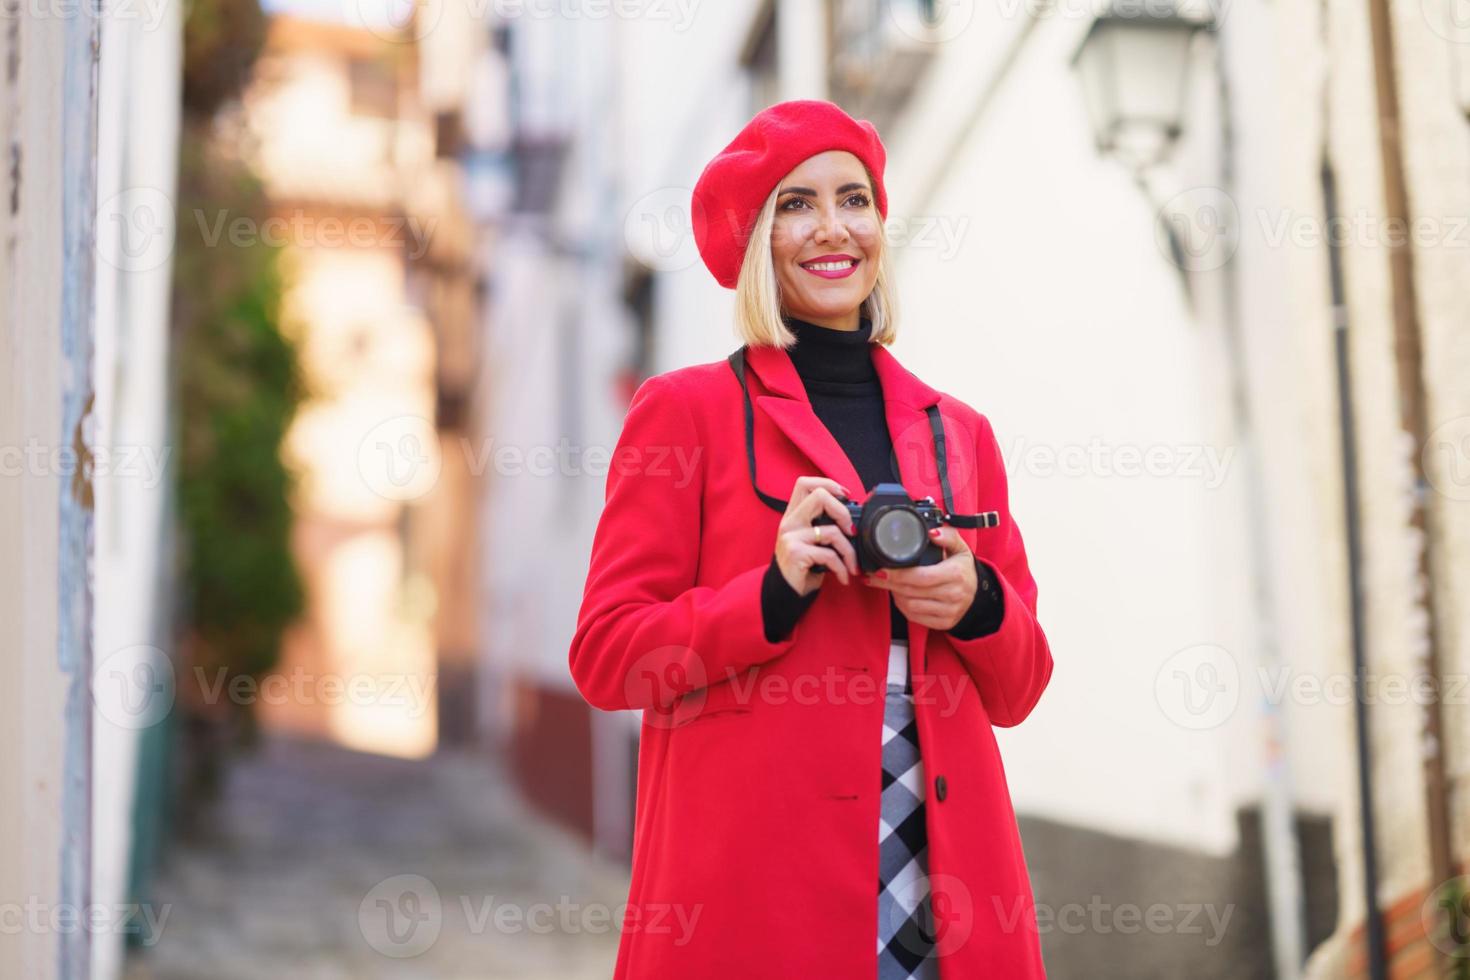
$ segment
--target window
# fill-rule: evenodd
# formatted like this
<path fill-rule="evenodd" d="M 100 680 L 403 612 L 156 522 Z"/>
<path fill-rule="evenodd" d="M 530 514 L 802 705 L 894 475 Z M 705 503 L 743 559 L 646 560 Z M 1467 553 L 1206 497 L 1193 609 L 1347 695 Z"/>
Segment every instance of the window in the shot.
<path fill-rule="evenodd" d="M 352 114 L 392 119 L 398 116 L 398 93 L 394 67 L 391 63 L 375 59 L 356 57 L 349 59 L 348 70 Z"/>
<path fill-rule="evenodd" d="M 779 100 L 777 53 L 776 44 L 776 20 L 774 4 L 767 2 L 760 13 L 741 57 L 741 62 L 748 74 L 751 82 L 751 115 Z"/>

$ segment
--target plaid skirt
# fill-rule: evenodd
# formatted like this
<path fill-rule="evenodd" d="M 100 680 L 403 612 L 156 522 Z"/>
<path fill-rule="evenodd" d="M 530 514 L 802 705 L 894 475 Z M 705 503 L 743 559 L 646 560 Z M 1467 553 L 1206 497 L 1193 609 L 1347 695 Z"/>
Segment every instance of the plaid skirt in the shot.
<path fill-rule="evenodd" d="M 890 644 L 883 730 L 881 812 L 878 830 L 880 862 L 878 888 L 878 980 L 937 980 L 939 974 L 927 872 L 927 843 L 924 807 L 925 784 L 909 669 L 907 640 L 893 640 Z"/>

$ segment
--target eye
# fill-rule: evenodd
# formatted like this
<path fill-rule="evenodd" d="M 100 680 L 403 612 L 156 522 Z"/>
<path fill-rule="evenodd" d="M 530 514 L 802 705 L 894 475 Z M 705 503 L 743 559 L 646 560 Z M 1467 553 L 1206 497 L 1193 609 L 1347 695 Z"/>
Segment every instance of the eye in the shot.
<path fill-rule="evenodd" d="M 853 192 L 844 199 L 844 205 L 854 205 L 861 208 L 870 206 L 870 197 L 864 192 Z M 793 197 L 781 204 L 778 210 L 785 211 L 792 211 L 797 210 L 799 205 L 801 209 L 808 209 L 812 206 L 804 197 Z"/>

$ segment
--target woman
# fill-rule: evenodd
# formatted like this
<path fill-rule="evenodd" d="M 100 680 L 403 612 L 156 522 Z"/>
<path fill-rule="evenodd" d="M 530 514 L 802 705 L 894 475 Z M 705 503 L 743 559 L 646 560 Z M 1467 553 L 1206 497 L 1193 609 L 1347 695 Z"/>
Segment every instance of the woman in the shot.
<path fill-rule="evenodd" d="M 569 663 L 581 695 L 601 710 L 643 708 L 631 884 L 616 978 L 1027 978 L 1044 976 L 1026 866 L 992 725 L 1013 726 L 1026 718 L 1050 680 L 1052 662 L 1020 533 L 1010 518 L 1003 460 L 987 418 L 907 372 L 886 349 L 895 337 L 894 294 L 883 233 L 885 152 L 875 129 L 826 101 L 798 100 L 762 110 L 704 170 L 692 195 L 696 241 L 708 269 L 735 297 L 742 356 L 650 377 L 634 395 L 612 463 Z M 927 563 L 863 570 L 850 503 L 862 503 L 881 483 L 899 483 L 915 501 L 929 497 L 955 518 L 931 529 Z"/>

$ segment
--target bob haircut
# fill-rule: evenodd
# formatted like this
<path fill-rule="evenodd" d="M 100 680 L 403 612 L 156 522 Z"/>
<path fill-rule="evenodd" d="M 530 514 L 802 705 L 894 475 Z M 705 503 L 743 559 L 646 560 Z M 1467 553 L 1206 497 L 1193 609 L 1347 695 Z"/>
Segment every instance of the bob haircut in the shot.
<path fill-rule="evenodd" d="M 782 320 L 779 285 L 775 272 L 771 250 L 778 186 L 766 199 L 748 240 L 735 290 L 735 327 L 740 340 L 753 347 L 766 346 L 792 347 L 797 338 Z M 872 322 L 871 341 L 890 346 L 896 338 L 897 313 L 886 233 L 879 255 L 877 276 L 873 289 L 860 307 Z"/>

